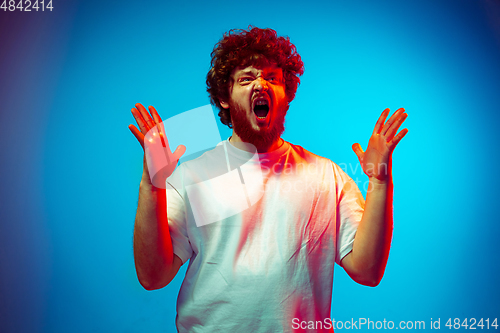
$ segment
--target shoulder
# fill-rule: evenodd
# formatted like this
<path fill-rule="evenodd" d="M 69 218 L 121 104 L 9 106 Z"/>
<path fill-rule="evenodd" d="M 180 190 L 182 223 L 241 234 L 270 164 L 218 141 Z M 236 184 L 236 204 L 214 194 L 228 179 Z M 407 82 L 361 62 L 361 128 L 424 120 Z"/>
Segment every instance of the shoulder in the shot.
<path fill-rule="evenodd" d="M 310 163 L 317 163 L 327 165 L 334 165 L 336 164 L 329 159 L 325 157 L 315 154 L 299 145 L 294 145 L 296 144 L 289 143 L 290 147 L 290 153 L 294 154 L 298 156 L 306 161 Z"/>
<path fill-rule="evenodd" d="M 185 172 L 189 171 L 198 173 L 210 169 L 216 169 L 219 167 L 227 167 L 226 159 L 227 153 L 224 144 L 227 144 L 226 141 L 222 141 L 216 146 L 212 148 L 207 150 L 194 153 L 184 158 L 184 161 L 181 161 L 179 168 Z"/>
<path fill-rule="evenodd" d="M 299 158 L 307 163 L 311 163 L 323 166 L 323 167 L 332 172 L 332 175 L 337 179 L 341 179 L 347 181 L 349 177 L 344 169 L 330 159 L 313 153 L 299 145 L 297 145 L 287 142 L 290 146 L 290 154 L 294 154 Z"/>
<path fill-rule="evenodd" d="M 212 149 L 187 156 L 187 158 L 178 165 L 172 174 L 167 180 L 167 183 L 171 186 L 177 189 L 213 178 L 226 172 L 227 172 L 227 165 L 223 148 L 220 144 Z"/>

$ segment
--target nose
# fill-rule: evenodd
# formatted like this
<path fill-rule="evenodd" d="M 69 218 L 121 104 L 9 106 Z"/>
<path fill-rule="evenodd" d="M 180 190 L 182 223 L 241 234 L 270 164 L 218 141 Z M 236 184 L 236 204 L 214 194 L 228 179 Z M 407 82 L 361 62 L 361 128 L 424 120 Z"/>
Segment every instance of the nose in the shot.
<path fill-rule="evenodd" d="M 268 84 L 266 80 L 261 77 L 260 77 L 256 79 L 256 82 L 254 86 L 254 89 L 258 91 L 264 91 L 268 89 Z"/>

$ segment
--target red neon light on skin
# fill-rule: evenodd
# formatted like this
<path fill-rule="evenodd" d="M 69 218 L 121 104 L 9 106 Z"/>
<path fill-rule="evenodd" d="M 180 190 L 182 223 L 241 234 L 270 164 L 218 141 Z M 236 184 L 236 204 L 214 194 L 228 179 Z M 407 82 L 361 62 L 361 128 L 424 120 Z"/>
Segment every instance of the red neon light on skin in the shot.
<path fill-rule="evenodd" d="M 132 109 L 132 113 L 140 128 L 140 131 L 133 125 L 129 125 L 129 128 L 144 149 L 148 147 L 148 158 L 153 165 L 165 166 L 160 171 L 156 173 L 150 181 L 153 186 L 164 189 L 166 180 L 173 172 L 179 159 L 185 152 L 187 148 L 183 145 L 179 145 L 173 153 L 170 150 L 167 137 L 160 117 L 154 107 L 150 106 L 149 109 L 151 116 L 148 112 L 142 105 L 138 103 L 135 108 Z M 150 176 L 145 159 L 145 168 L 144 172 Z M 155 140 L 158 135 L 160 141 Z M 167 164 L 164 163 L 164 158 L 166 158 Z"/>

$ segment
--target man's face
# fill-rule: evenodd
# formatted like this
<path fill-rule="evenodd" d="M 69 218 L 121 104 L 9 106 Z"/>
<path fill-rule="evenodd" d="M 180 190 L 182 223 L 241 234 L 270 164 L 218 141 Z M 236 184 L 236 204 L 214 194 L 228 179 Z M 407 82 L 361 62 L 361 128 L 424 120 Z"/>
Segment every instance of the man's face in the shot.
<path fill-rule="evenodd" d="M 284 120 L 288 107 L 288 103 L 285 93 L 285 86 L 282 69 L 274 65 L 267 65 L 269 66 L 259 67 L 249 66 L 244 68 L 238 67 L 234 69 L 231 76 L 233 81 L 230 91 L 230 102 L 221 102 L 222 107 L 231 109 L 231 116 L 234 132 L 245 142 L 251 143 L 258 148 L 269 146 L 274 142 L 279 139 L 284 130 Z"/>

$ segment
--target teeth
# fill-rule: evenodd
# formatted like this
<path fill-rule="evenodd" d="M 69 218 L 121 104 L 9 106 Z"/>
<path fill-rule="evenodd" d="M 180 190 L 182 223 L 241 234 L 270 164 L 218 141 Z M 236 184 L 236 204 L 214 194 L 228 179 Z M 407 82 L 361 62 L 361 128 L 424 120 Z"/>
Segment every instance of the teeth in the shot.
<path fill-rule="evenodd" d="M 254 104 L 259 105 L 267 105 L 267 101 L 265 100 L 259 100 Z"/>

